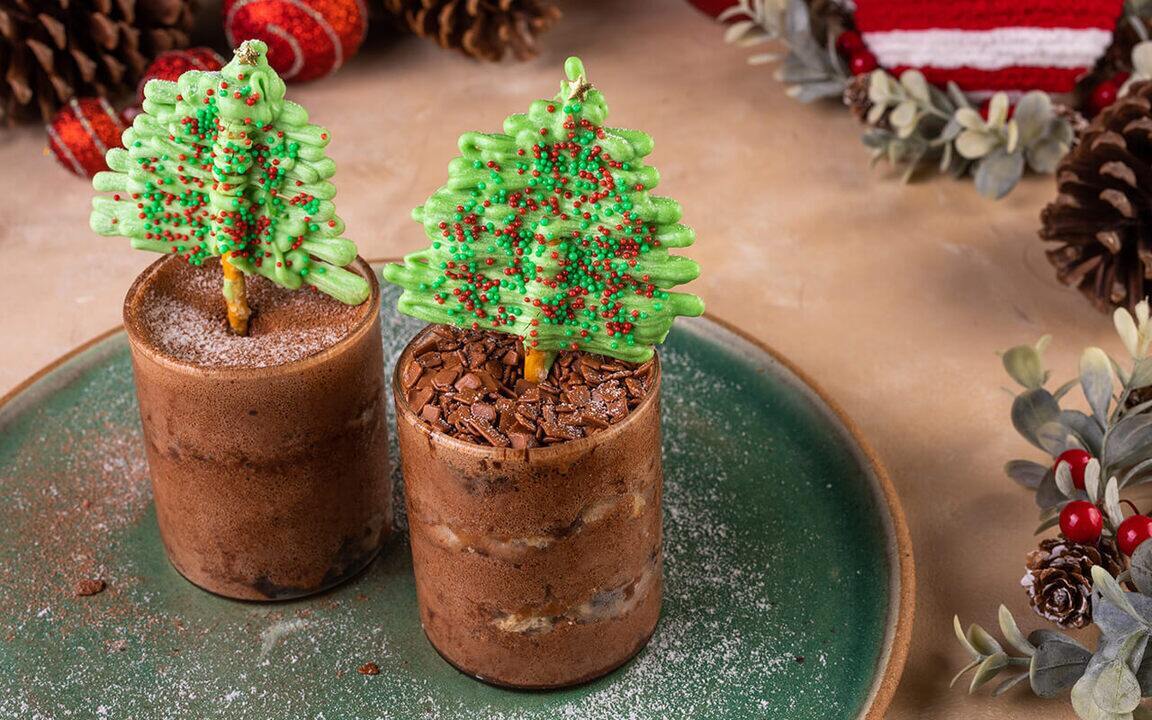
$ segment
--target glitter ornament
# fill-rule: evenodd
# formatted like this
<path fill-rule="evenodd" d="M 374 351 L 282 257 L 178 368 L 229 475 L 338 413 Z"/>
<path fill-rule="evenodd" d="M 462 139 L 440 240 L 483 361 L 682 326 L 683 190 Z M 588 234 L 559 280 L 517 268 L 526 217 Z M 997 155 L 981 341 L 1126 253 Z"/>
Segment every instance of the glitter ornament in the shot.
<path fill-rule="evenodd" d="M 144 101 L 144 87 L 148 80 L 159 79 L 175 82 L 183 73 L 191 70 L 210 71 L 221 69 L 226 62 L 215 50 L 205 47 L 197 47 L 181 50 L 173 50 L 161 54 L 145 69 L 137 88 L 137 105 Z"/>
<path fill-rule="evenodd" d="M 1052 93 L 1070 93 L 1081 76 L 1086 75 L 1108 48 L 1124 4 L 1121 0 L 954 0 L 857 0 L 855 21 L 868 48 L 886 70 L 896 75 L 911 67 L 921 70 L 930 82 L 942 86 L 951 81 L 971 94 L 1036 90 Z"/>
<path fill-rule="evenodd" d="M 334 72 L 358 51 L 366 32 L 368 12 L 362 0 L 225 0 L 223 8 L 225 33 L 232 47 L 249 38 L 261 39 L 268 47 L 268 62 L 285 81 L 300 82 L 316 79 Z"/>
<path fill-rule="evenodd" d="M 107 168 L 105 155 L 109 148 L 121 147 L 121 136 L 126 126 L 121 118 L 104 98 L 85 98 L 71 100 L 55 114 L 46 127 L 49 138 L 49 147 L 60 163 L 75 175 L 90 177 Z"/>

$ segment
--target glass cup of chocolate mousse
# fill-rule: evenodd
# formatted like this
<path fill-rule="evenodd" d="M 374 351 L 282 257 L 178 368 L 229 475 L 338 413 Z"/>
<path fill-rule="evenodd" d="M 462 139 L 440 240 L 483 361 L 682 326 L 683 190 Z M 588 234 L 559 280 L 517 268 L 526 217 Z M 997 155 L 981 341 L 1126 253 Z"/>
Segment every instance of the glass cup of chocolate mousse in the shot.
<path fill-rule="evenodd" d="M 368 565 L 391 532 L 392 519 L 378 285 L 368 264 L 359 258 L 348 268 L 372 283 L 368 301 L 350 306 L 318 292 L 289 291 L 259 277 L 248 280 L 248 297 L 254 311 L 247 337 L 229 331 L 220 302 L 218 260 L 194 267 L 178 257 L 166 257 L 147 268 L 128 291 L 124 311 L 160 534 L 172 564 L 186 579 L 218 595 L 247 600 L 279 600 L 311 594 L 337 585 Z"/>
<path fill-rule="evenodd" d="M 269 64 L 264 41 L 244 41 L 221 71 L 185 71 L 176 82 L 154 79 L 145 84 L 143 108 L 123 135 L 123 146 L 107 151 L 108 171 L 96 174 L 90 226 L 99 235 L 127 237 L 135 248 L 169 255 L 143 271 L 129 291 L 123 306 L 160 533 L 172 564 L 190 581 L 219 595 L 248 600 L 277 600 L 319 592 L 348 578 L 370 563 L 391 531 L 391 516 L 378 284 L 335 212 L 334 162 L 327 156 L 328 130 L 310 123 L 305 109 L 286 99 L 286 85 Z"/>
<path fill-rule="evenodd" d="M 578 58 L 568 58 L 559 93 L 505 119 L 502 133 L 465 132 L 459 139 L 460 156 L 450 161 L 448 181 L 413 212 L 431 245 L 383 268 L 385 279 L 403 288 L 398 310 L 434 324 L 414 338 L 397 361 L 393 390 L 421 622 L 431 643 L 455 667 L 486 682 L 518 688 L 555 688 L 586 682 L 617 668 L 642 649 L 658 624 L 662 593 L 660 365 L 654 346 L 664 340 L 676 316 L 703 314 L 700 298 L 670 289 L 698 277 L 698 264 L 671 251 L 694 242 L 676 201 L 651 195 L 660 175 L 644 162 L 653 142 L 644 132 L 606 127 L 607 105 Z"/>
<path fill-rule="evenodd" d="M 626 662 L 645 645 L 658 623 L 662 592 L 660 367 L 657 359 L 638 365 L 577 351 L 559 354 L 545 382 L 535 383 L 520 377 L 524 349 L 518 336 L 433 325 L 419 334 L 400 356 L 392 382 L 421 621 L 428 638 L 445 659 L 465 673 L 494 684 L 520 688 L 553 688 L 581 683 L 599 677 Z"/>

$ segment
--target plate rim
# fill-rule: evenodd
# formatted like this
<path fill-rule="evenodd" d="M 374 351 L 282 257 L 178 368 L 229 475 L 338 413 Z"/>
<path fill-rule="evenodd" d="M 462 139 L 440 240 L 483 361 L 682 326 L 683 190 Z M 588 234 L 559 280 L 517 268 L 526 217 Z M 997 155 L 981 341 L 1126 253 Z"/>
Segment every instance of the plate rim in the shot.
<path fill-rule="evenodd" d="M 890 605 L 881 659 L 882 668 L 875 678 L 858 720 L 882 720 L 891 704 L 903 673 L 910 647 L 915 611 L 915 566 L 911 536 L 899 496 L 886 468 L 854 420 L 826 390 L 794 362 L 765 342 L 712 313 L 705 312 L 702 317 L 758 349 L 791 374 L 801 386 L 819 401 L 852 441 L 870 471 L 867 475 L 873 494 L 883 501 L 882 505 L 886 515 L 888 554 L 897 567 L 891 578 L 889 594 Z M 0 420 L 12 404 L 45 377 L 85 352 L 126 331 L 122 323 L 93 337 L 52 360 L 0 397 Z M 374 258 L 366 261 L 374 267 L 387 262 L 395 262 L 398 258 Z"/>

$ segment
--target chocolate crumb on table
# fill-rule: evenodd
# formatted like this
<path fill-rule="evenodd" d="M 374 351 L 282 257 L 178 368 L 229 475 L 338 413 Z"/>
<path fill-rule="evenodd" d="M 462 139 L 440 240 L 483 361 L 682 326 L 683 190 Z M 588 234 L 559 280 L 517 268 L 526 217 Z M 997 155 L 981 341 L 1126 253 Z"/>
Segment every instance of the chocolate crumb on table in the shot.
<path fill-rule="evenodd" d="M 400 369 L 400 381 L 410 408 L 431 427 L 455 438 L 480 445 L 520 449 L 584 438 L 621 421 L 645 398 L 652 380 L 654 363 L 635 364 L 580 351 L 560 352 L 545 382 L 536 384 L 521 377 L 523 346 L 520 336 L 504 333 L 461 329 L 435 324 L 414 349 L 409 363 Z"/>
<path fill-rule="evenodd" d="M 101 579 L 83 579 L 76 582 L 74 586 L 74 594 L 79 597 L 90 596 L 98 594 L 105 590 L 107 586 L 105 581 Z"/>
<path fill-rule="evenodd" d="M 371 676 L 380 674 L 381 670 L 377 664 L 372 662 L 368 662 L 358 668 L 358 673 Z"/>

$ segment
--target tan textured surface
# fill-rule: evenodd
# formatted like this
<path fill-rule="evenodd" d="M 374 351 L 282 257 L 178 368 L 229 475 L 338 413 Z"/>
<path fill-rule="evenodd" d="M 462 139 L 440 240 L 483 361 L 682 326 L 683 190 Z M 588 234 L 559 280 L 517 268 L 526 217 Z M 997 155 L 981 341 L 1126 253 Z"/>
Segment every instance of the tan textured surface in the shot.
<path fill-rule="evenodd" d="M 608 97 L 616 123 L 644 128 L 657 139 L 652 162 L 663 171 L 662 190 L 680 200 L 700 239 L 691 252 L 705 268 L 695 287 L 714 312 L 774 346 L 812 374 L 858 422 L 889 468 L 903 499 L 915 544 L 919 590 L 912 654 L 890 718 L 967 719 L 1073 717 L 1065 702 L 1041 703 L 1020 692 L 996 701 L 947 690 L 947 678 L 965 659 L 949 633 L 951 614 L 994 624 L 997 601 L 1005 598 L 1027 629 L 1037 627 L 1017 586 L 1034 516 L 1030 498 L 1003 477 L 999 467 L 1010 457 L 1034 456 L 1008 425 L 1009 395 L 994 351 L 1052 331 L 1057 339 L 1049 359 L 1063 376 L 1073 370 L 1078 347 L 1092 343 L 1116 350 L 1107 321 L 1055 281 L 1035 237 L 1038 210 L 1054 190 L 1050 179 L 1031 180 L 1000 204 L 982 199 L 966 184 L 941 178 L 904 188 L 883 168 L 870 173 L 853 119 L 837 108 L 802 107 L 786 97 L 767 69 L 747 67 L 740 51 L 722 45 L 717 29 L 679 0 L 568 2 L 568 17 L 547 40 L 545 56 L 528 65 L 481 66 L 413 40 L 371 48 L 331 80 L 292 90 L 333 133 L 332 154 L 340 166 L 338 208 L 365 257 L 392 255 L 419 247 L 423 238 L 406 213 L 441 182 L 460 130 L 496 127 L 505 115 L 557 87 L 564 55 L 578 52 Z M 0 237 L 4 273 L 0 288 L 0 393 L 61 353 L 118 322 L 121 299 L 134 276 L 153 259 L 118 240 L 93 237 L 87 228 L 88 187 L 41 156 L 42 131 L 0 129 L 0 159 L 7 202 Z"/>

